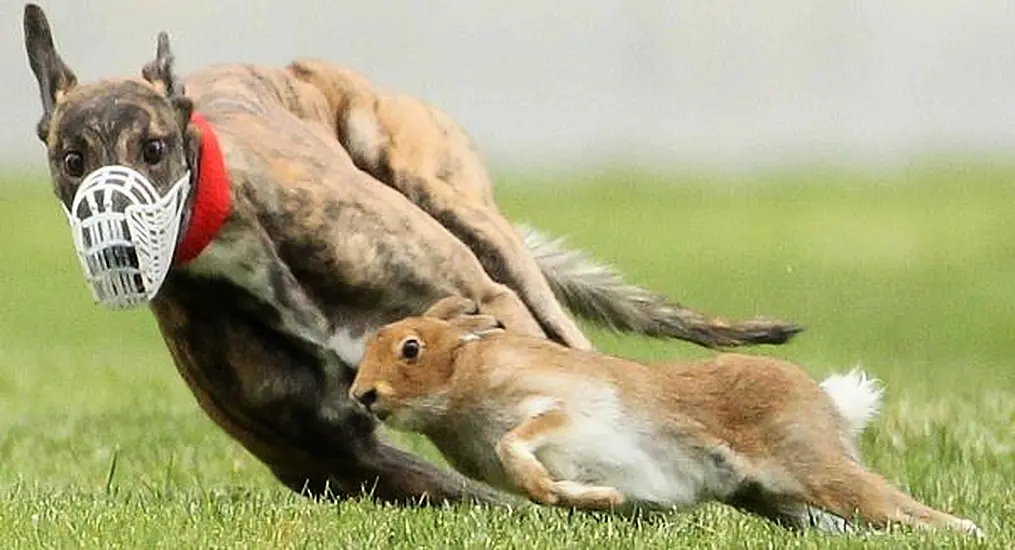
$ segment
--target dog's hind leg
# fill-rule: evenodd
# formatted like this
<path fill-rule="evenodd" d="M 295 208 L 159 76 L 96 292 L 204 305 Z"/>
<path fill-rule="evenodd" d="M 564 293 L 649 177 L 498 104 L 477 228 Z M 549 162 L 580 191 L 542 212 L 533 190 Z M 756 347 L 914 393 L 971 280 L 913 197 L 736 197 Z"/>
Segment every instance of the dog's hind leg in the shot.
<path fill-rule="evenodd" d="M 289 70 L 298 78 L 313 85 L 323 92 L 336 115 L 336 136 L 357 167 L 400 193 L 433 218 L 471 249 L 491 278 L 515 291 L 549 338 L 574 348 L 590 349 L 592 345 L 561 305 L 522 238 L 508 220 L 501 215 L 493 201 L 491 181 L 485 167 L 464 131 L 446 115 L 410 97 L 380 94 L 360 75 L 322 62 L 298 61 L 290 65 Z"/>

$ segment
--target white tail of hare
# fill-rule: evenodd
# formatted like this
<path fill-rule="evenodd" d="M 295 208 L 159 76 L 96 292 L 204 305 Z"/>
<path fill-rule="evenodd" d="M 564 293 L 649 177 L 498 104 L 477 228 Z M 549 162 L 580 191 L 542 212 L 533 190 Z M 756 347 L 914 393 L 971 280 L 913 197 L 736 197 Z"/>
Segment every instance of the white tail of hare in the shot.
<path fill-rule="evenodd" d="M 470 476 L 541 503 L 592 509 L 689 506 L 713 499 L 794 528 L 810 526 L 839 531 L 857 522 L 877 526 L 899 523 L 922 527 L 944 527 L 980 534 L 975 524 L 921 504 L 860 464 L 856 439 L 881 405 L 881 388 L 859 370 L 829 377 L 819 385 L 799 367 L 778 359 L 727 353 L 696 362 L 647 365 L 590 351 L 568 349 L 548 340 L 505 333 L 492 316 L 470 315 L 476 308 L 468 301 L 453 297 L 437 302 L 424 316 L 405 319 L 382 328 L 369 343 L 350 394 L 395 428 L 427 435 L 455 468 Z"/>

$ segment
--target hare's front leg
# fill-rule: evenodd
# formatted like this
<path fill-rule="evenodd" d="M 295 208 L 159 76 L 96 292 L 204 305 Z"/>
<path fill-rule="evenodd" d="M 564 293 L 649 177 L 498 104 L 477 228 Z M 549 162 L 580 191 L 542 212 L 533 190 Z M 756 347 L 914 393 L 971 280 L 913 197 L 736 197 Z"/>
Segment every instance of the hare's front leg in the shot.
<path fill-rule="evenodd" d="M 623 503 L 623 494 L 615 488 L 589 485 L 567 480 L 554 481 L 546 468 L 534 454 L 554 435 L 564 430 L 570 422 L 567 413 L 556 403 L 534 414 L 502 437 L 497 446 L 496 451 L 508 477 L 517 486 L 525 491 L 534 501 L 546 505 L 558 504 L 587 509 L 608 509 Z"/>
<path fill-rule="evenodd" d="M 617 488 L 606 486 L 598 486 L 565 480 L 553 482 L 553 489 L 560 499 L 561 503 L 578 508 L 593 510 L 608 510 L 618 506 L 624 502 L 624 495 Z"/>

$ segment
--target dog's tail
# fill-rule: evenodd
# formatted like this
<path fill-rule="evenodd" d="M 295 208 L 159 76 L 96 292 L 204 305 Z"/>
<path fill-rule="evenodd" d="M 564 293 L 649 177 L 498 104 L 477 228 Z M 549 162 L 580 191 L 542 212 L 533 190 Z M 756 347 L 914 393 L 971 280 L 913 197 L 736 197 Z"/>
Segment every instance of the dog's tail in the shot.
<path fill-rule="evenodd" d="M 582 252 L 565 248 L 562 239 L 551 238 L 526 225 L 516 225 L 517 229 L 548 281 L 556 297 L 575 315 L 603 327 L 620 332 L 631 332 L 657 338 L 676 338 L 710 348 L 724 348 L 761 344 L 783 344 L 804 328 L 777 320 L 760 318 L 738 321 L 728 321 L 709 317 L 645 289 L 628 283 L 610 266 L 595 262 Z"/>
<path fill-rule="evenodd" d="M 883 389 L 877 380 L 869 377 L 861 368 L 856 368 L 845 374 L 833 374 L 824 379 L 820 384 L 823 391 L 830 397 L 839 413 L 844 417 L 848 425 L 849 431 L 845 434 L 850 440 L 855 441 L 873 418 L 877 415 L 880 409 L 883 393 Z"/>

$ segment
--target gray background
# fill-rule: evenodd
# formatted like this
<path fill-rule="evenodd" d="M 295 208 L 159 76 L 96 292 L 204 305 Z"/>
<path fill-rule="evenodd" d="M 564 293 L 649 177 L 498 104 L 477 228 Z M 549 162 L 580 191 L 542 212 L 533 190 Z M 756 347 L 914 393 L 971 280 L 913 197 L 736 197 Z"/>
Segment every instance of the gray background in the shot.
<path fill-rule="evenodd" d="M 1010 2 L 996 0 L 788 1 L 531 0 L 343 1 L 43 0 L 61 53 L 82 80 L 135 73 L 154 53 L 156 32 L 169 30 L 181 72 L 207 63 L 238 60 L 280 65 L 295 57 L 320 57 L 359 69 L 383 87 L 414 94 L 446 110 L 464 124 L 496 167 L 570 170 L 620 165 L 737 171 L 799 163 L 840 163 L 855 166 L 893 165 L 939 154 L 1001 159 L 1015 153 L 1015 11 Z M 42 170 L 42 150 L 32 131 L 41 107 L 22 46 L 22 1 L 4 0 L 0 6 L 0 67 L 3 77 L 0 129 L 0 167 Z"/>

